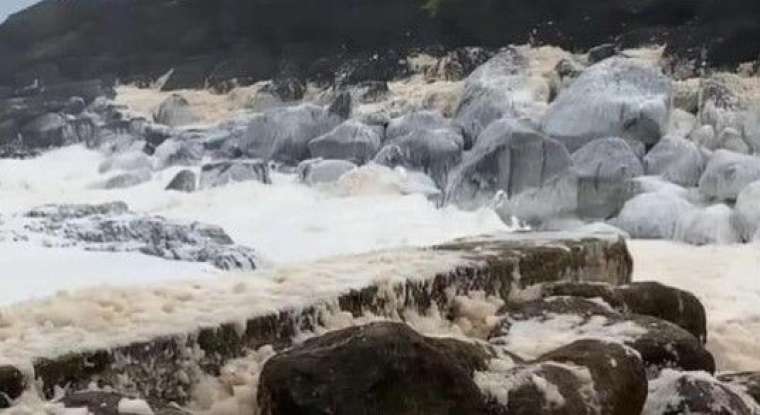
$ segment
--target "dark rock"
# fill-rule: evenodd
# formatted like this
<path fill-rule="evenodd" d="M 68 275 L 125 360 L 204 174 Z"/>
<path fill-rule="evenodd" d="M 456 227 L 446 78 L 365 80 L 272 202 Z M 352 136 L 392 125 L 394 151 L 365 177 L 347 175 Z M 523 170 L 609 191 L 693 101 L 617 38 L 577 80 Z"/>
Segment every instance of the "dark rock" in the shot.
<path fill-rule="evenodd" d="M 154 117 L 155 122 L 172 127 L 184 126 L 185 125 L 192 124 L 198 121 L 198 117 L 191 110 L 189 102 L 183 97 L 177 94 L 172 94 L 161 103 Z"/>
<path fill-rule="evenodd" d="M 610 43 L 606 43 L 589 49 L 588 54 L 588 60 L 589 64 L 593 64 L 614 56 L 617 52 L 617 45 Z"/>
<path fill-rule="evenodd" d="M 756 404 L 760 405 L 760 372 L 741 372 L 739 373 L 722 373 L 717 377 L 720 381 L 732 386 L 736 389 L 743 391 L 753 399 Z"/>
<path fill-rule="evenodd" d="M 307 341 L 270 359 L 263 368 L 258 393 L 258 401 L 262 415 L 327 413 L 344 414 L 394 414 L 399 415 L 424 414 L 485 414 L 485 403 L 479 389 L 472 380 L 473 371 L 485 369 L 485 354 L 478 346 L 451 340 L 444 341 L 421 336 L 405 325 L 394 323 L 375 323 L 370 325 L 337 331 Z"/>
<path fill-rule="evenodd" d="M 67 102 L 66 106 L 63 108 L 63 112 L 67 114 L 75 115 L 79 115 L 85 110 L 86 106 L 84 99 L 77 97 L 71 97 Z"/>
<path fill-rule="evenodd" d="M 52 113 L 48 113 L 35 119 L 21 127 L 20 131 L 26 146 L 33 148 L 41 148 L 59 147 L 76 142 L 75 136 L 63 115 Z"/>
<path fill-rule="evenodd" d="M 489 336 L 491 344 L 500 345 L 510 351 L 510 344 L 525 344 L 525 334 L 516 326 L 522 323 L 532 325 L 549 325 L 556 324 L 568 331 L 567 338 L 596 338 L 621 342 L 639 352 L 646 367 L 655 371 L 664 368 L 679 368 L 685 370 L 701 370 L 711 373 L 715 372 L 715 361 L 700 340 L 684 329 L 672 323 L 653 317 L 616 311 L 607 305 L 578 297 L 551 297 L 519 305 L 507 305 L 503 311 L 507 317 Z"/>
<path fill-rule="evenodd" d="M 239 161 L 227 161 L 207 164 L 202 167 L 200 178 L 199 189 L 205 189 L 223 186 L 230 183 L 246 181 L 257 181 L 266 184 L 271 184 L 268 164 L 262 161 L 256 160 L 247 161 L 241 160 Z"/>
<path fill-rule="evenodd" d="M 193 171 L 189 170 L 182 170 L 172 179 L 165 189 L 168 190 L 172 190 L 184 192 L 194 192 L 196 189 L 196 184 L 197 180 L 196 175 Z"/>
<path fill-rule="evenodd" d="M 191 140 L 169 139 L 156 148 L 153 155 L 159 162 L 159 166 L 163 168 L 174 166 L 191 166 L 199 164 L 202 160 L 205 153 L 204 145 L 202 141 L 190 139 Z"/>
<path fill-rule="evenodd" d="M 80 245 L 89 250 L 115 252 L 138 252 L 171 260 L 198 262 L 208 262 L 221 269 L 240 269 L 247 270 L 256 269 L 259 259 L 258 255 L 253 249 L 234 244 L 231 238 L 219 227 L 196 222 L 190 223 L 171 222 L 161 217 L 142 216 L 131 212 L 123 201 L 99 205 L 48 205 L 31 210 L 26 216 L 31 220 L 24 226 L 27 230 L 57 238 L 60 246 Z M 50 244 L 56 245 L 51 239 Z"/>
<path fill-rule="evenodd" d="M 344 174 L 357 168 L 355 164 L 349 161 L 342 160 L 318 159 L 312 159 L 300 163 L 297 169 L 299 179 L 304 183 L 311 185 L 322 184 L 336 182 Z"/>
<path fill-rule="evenodd" d="M 390 140 L 375 157 L 374 162 L 391 167 L 402 166 L 410 169 L 422 171 L 431 176 L 439 188 L 445 188 L 449 172 L 462 160 L 462 137 L 451 129 L 436 129 L 434 130 L 414 130 L 407 134 Z"/>
<path fill-rule="evenodd" d="M 745 399 L 739 391 L 707 375 L 700 373 L 677 372 L 672 370 L 665 370 L 658 378 L 650 381 L 649 386 L 649 395 L 643 413 L 656 415 L 686 414 L 747 415 L 756 414 L 760 408 L 752 404 L 749 399 Z"/>
<path fill-rule="evenodd" d="M 326 134 L 311 140 L 308 144 L 311 155 L 318 158 L 347 160 L 360 165 L 365 163 L 373 158 L 379 150 L 382 142 L 384 133 L 382 127 L 370 126 L 354 120 L 348 120 Z"/>
<path fill-rule="evenodd" d="M 27 382 L 24 376 L 17 368 L 10 366 L 0 366 L 0 409 L 10 407 L 11 402 L 20 397 L 26 388 Z"/>
<path fill-rule="evenodd" d="M 352 98 L 350 92 L 342 92 L 337 95 L 328 108 L 328 112 L 342 119 L 346 119 L 350 118 L 352 111 Z"/>
<path fill-rule="evenodd" d="M 67 408 L 77 409 L 86 408 L 91 415 L 143 415 L 146 409 L 150 409 L 155 415 L 189 415 L 188 412 L 169 406 L 151 404 L 145 401 L 141 401 L 142 410 L 136 408 L 138 412 L 120 411 L 119 405 L 121 401 L 130 398 L 118 393 L 113 392 L 95 391 L 81 391 L 68 394 L 61 399 L 60 403 Z"/>
<path fill-rule="evenodd" d="M 360 84 L 367 81 L 389 81 L 403 77 L 409 74 L 409 68 L 404 57 L 397 51 L 389 50 L 382 53 L 364 54 L 360 56 L 346 60 L 337 70 L 335 76 L 335 84 L 339 87 L 343 87 Z"/>
<path fill-rule="evenodd" d="M 550 107 L 543 120 L 544 132 L 563 143 L 572 153 L 594 139 L 610 137 L 620 137 L 629 140 L 639 141 L 650 147 L 656 144 L 666 131 L 670 111 L 671 91 L 670 80 L 655 69 L 644 67 L 624 58 L 611 58 L 603 61 L 586 69 L 581 76 L 566 89 L 562 91 Z"/>

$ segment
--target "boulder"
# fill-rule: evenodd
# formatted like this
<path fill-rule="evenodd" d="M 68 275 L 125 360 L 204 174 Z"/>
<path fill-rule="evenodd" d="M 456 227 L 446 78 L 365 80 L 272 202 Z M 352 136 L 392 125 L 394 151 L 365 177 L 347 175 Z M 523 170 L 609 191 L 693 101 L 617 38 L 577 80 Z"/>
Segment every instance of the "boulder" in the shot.
<path fill-rule="evenodd" d="M 297 169 L 299 178 L 302 182 L 308 185 L 313 185 L 331 183 L 337 182 L 343 175 L 357 168 L 356 164 L 344 160 L 320 159 L 313 159 L 301 162 Z"/>
<path fill-rule="evenodd" d="M 688 137 L 697 126 L 697 117 L 691 113 L 675 107 L 671 112 L 670 118 L 667 130 L 667 135 L 681 138 Z"/>
<path fill-rule="evenodd" d="M 732 223 L 732 218 L 733 212 L 731 208 L 723 203 L 691 210 L 685 213 L 678 220 L 673 239 L 695 245 L 720 244 L 730 244 L 739 242 L 739 237 Z"/>
<path fill-rule="evenodd" d="M 489 335 L 489 343 L 525 357 L 532 357 L 577 340 L 589 338 L 622 343 L 636 350 L 639 353 L 646 369 L 661 369 L 667 367 L 675 367 L 687 370 L 703 370 L 711 373 L 715 371 L 715 361 L 699 339 L 684 329 L 670 322 L 649 316 L 616 311 L 607 303 L 579 297 L 547 297 L 525 303 L 508 305 L 500 311 L 504 318 Z"/>
<path fill-rule="evenodd" d="M 760 179 L 746 186 L 739 194 L 736 201 L 734 212 L 732 218 L 732 222 L 740 239 L 744 241 L 751 241 L 760 237 Z"/>
<path fill-rule="evenodd" d="M 391 120 L 387 126 L 385 135 L 387 140 L 391 140 L 414 133 L 430 130 L 451 129 L 450 122 L 438 112 L 432 111 L 415 111 L 405 115 Z M 463 144 L 461 137 L 460 140 Z"/>
<path fill-rule="evenodd" d="M 11 366 L 0 366 L 0 409 L 9 408 L 14 400 L 20 397 L 26 389 L 27 385 L 26 377 L 15 367 Z"/>
<path fill-rule="evenodd" d="M 610 58 L 588 68 L 567 89 L 563 90 L 551 105 L 543 120 L 543 129 L 546 134 L 558 140 L 573 152 L 594 139 L 608 137 L 618 137 L 639 141 L 650 147 L 657 143 L 666 131 L 670 113 L 671 87 L 669 79 L 653 68 L 643 66 L 632 60 L 621 58 Z"/>
<path fill-rule="evenodd" d="M 578 197 L 579 193 L 579 182 L 578 177 L 570 171 L 550 179 L 541 186 L 527 189 L 512 197 L 507 197 L 505 193 L 497 193 L 494 202 L 497 213 L 504 222 L 511 225 L 515 219 L 526 223 L 534 228 L 543 230 L 552 229 L 552 223 L 565 220 L 578 221 L 577 214 L 580 202 Z M 557 144 L 560 148 L 565 149 L 561 144 Z"/>
<path fill-rule="evenodd" d="M 734 128 L 728 127 L 721 131 L 717 138 L 717 149 L 723 149 L 743 154 L 749 154 L 751 150 L 748 144 L 744 140 L 742 134 Z"/>
<path fill-rule="evenodd" d="M 716 140 L 716 132 L 713 126 L 709 125 L 703 125 L 695 129 L 688 135 L 688 139 L 698 145 L 704 147 L 708 149 L 714 149 L 717 147 Z"/>
<path fill-rule="evenodd" d="M 741 372 L 739 373 L 723 373 L 718 376 L 718 380 L 727 384 L 735 390 L 741 390 L 751 397 L 755 404 L 760 405 L 760 372 Z"/>
<path fill-rule="evenodd" d="M 198 116 L 194 114 L 188 101 L 180 95 L 176 94 L 172 94 L 163 101 L 159 106 L 154 116 L 154 122 L 172 127 L 179 127 L 195 123 L 199 121 Z"/>
<path fill-rule="evenodd" d="M 343 120 L 323 108 L 308 104 L 303 104 L 297 106 L 274 109 L 258 115 L 251 120 L 245 135 L 238 144 L 243 154 L 249 157 L 275 161 L 293 165 L 309 158 L 310 154 L 308 144 L 312 140 L 332 130 Z"/>
<path fill-rule="evenodd" d="M 760 409 L 740 391 L 704 373 L 694 372 L 682 372 L 666 369 L 657 378 L 650 381 L 647 400 L 642 415 L 695 414 L 714 414 L 749 415 L 756 414 Z"/>
<path fill-rule="evenodd" d="M 613 43 L 606 43 L 594 47 L 588 50 L 587 56 L 589 64 L 594 64 L 599 62 L 603 60 L 614 56 L 617 52 L 617 45 Z"/>
<path fill-rule="evenodd" d="M 161 168 L 165 168 L 173 166 L 193 166 L 201 163 L 205 153 L 204 145 L 201 141 L 195 140 L 190 140 L 168 139 L 156 148 L 153 155 L 156 161 L 157 167 Z"/>
<path fill-rule="evenodd" d="M 462 137 L 457 133 L 449 129 L 436 129 L 432 130 L 414 130 L 405 135 L 399 136 L 387 142 L 374 159 L 375 163 L 391 167 L 401 166 L 408 169 L 419 170 L 431 176 L 439 187 L 445 187 L 449 172 L 460 163 L 462 156 Z"/>
<path fill-rule="evenodd" d="M 601 219 L 606 219 L 615 215 L 619 212 L 626 200 L 626 183 L 629 179 L 644 175 L 644 170 L 640 161 L 627 142 L 619 138 L 602 138 L 590 142 L 572 154 L 573 168 L 578 178 L 578 213 L 581 217 Z"/>
<path fill-rule="evenodd" d="M 205 189 L 224 186 L 231 183 L 250 181 L 257 181 L 266 184 L 271 184 L 269 169 L 269 165 L 265 162 L 258 160 L 236 160 L 234 161 L 225 161 L 206 164 L 202 166 L 199 181 L 198 189 Z"/>
<path fill-rule="evenodd" d="M 354 120 L 348 120 L 326 134 L 309 141 L 308 146 L 311 155 L 318 158 L 346 160 L 360 165 L 372 160 L 379 150 L 383 139 L 383 127 L 370 126 Z"/>
<path fill-rule="evenodd" d="M 446 192 L 447 201 L 465 207 L 479 206 L 484 202 L 489 201 L 500 191 L 511 198 L 529 189 L 543 186 L 552 183 L 555 178 L 568 171 L 572 161 L 566 149 L 556 141 L 543 135 L 527 122 L 506 118 L 491 124 L 481 135 L 473 149 L 464 155 L 462 163 L 451 173 Z"/>
<path fill-rule="evenodd" d="M 646 174 L 658 175 L 671 182 L 681 186 L 690 187 L 697 186 L 706 164 L 706 158 L 697 145 L 690 141 L 673 135 L 669 135 L 662 138 L 644 157 L 643 163 Z"/>
<path fill-rule="evenodd" d="M 185 169 L 177 173 L 164 190 L 171 190 L 189 193 L 195 191 L 196 189 L 197 178 L 195 172 Z"/>
<path fill-rule="evenodd" d="M 87 105 L 83 99 L 79 97 L 72 97 L 68 99 L 65 107 L 62 109 L 63 113 L 73 115 L 78 115 L 82 113 L 85 109 Z"/>
<path fill-rule="evenodd" d="M 468 149 L 492 122 L 506 116 L 514 118 L 527 117 L 535 119 L 543 110 L 550 97 L 550 89 L 547 81 L 540 77 L 531 77 L 528 71 L 529 59 L 515 48 L 507 48 L 497 54 L 470 74 L 465 81 L 463 94 L 456 110 L 454 123 L 461 128 Z"/>
<path fill-rule="evenodd" d="M 732 152 L 725 150 L 718 150 L 712 154 L 708 161 L 704 172 L 699 182 L 699 191 L 709 197 L 721 200 L 734 201 L 745 187 L 756 180 L 760 180 L 760 158 Z"/>
<path fill-rule="evenodd" d="M 656 239 L 673 239 L 679 218 L 694 209 L 693 205 L 682 198 L 672 194 L 660 192 L 652 192 L 638 195 L 626 202 L 617 217 L 611 220 L 611 224 L 620 228 L 629 233 L 633 238 Z"/>
<path fill-rule="evenodd" d="M 76 134 L 73 128 L 68 122 L 65 116 L 57 113 L 50 113 L 39 116 L 20 128 L 20 132 L 24 147 L 35 149 L 42 149 L 55 147 L 59 147 L 79 142 L 79 138 Z"/>
<path fill-rule="evenodd" d="M 111 190 L 112 189 L 122 189 L 136 186 L 147 182 L 151 179 L 152 175 L 149 170 L 137 170 L 139 171 L 123 173 L 116 175 L 107 179 L 103 185 L 103 188 Z"/>
<path fill-rule="evenodd" d="M 197 262 L 207 262 L 221 269 L 253 270 L 257 268 L 260 261 L 259 255 L 251 248 L 234 244 L 233 240 L 220 227 L 196 222 L 189 223 L 173 222 L 161 217 L 141 215 L 131 212 L 123 201 L 98 205 L 48 205 L 34 209 L 27 213 L 28 223 L 24 226 L 28 231 L 48 235 L 47 244 L 53 246 L 81 246 L 87 250 L 111 252 L 137 252 L 170 260 Z"/>
<path fill-rule="evenodd" d="M 332 114 L 337 117 L 344 120 L 350 118 L 352 111 L 352 98 L 350 93 L 345 91 L 338 94 L 330 104 L 328 108 L 328 113 Z"/>
<path fill-rule="evenodd" d="M 486 413 L 485 399 L 472 379 L 474 371 L 485 369 L 489 355 L 478 345 L 450 339 L 427 338 L 418 334 L 405 325 L 396 323 L 375 323 L 332 332 L 306 341 L 267 360 L 261 373 L 258 391 L 258 404 L 262 415 L 291 415 L 324 413 L 347 414 L 383 414 L 406 415 L 420 414 L 439 415 L 453 414 L 472 415 Z"/>

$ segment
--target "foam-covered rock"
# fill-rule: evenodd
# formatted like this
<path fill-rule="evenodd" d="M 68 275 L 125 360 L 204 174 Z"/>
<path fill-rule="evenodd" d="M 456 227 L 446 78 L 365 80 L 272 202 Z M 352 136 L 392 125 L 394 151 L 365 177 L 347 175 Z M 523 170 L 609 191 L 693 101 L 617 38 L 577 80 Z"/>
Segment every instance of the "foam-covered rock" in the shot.
<path fill-rule="evenodd" d="M 760 179 L 760 158 L 732 152 L 725 150 L 718 150 L 712 154 L 707 164 L 704 172 L 699 182 L 699 188 L 701 192 L 707 196 L 720 200 L 735 200 L 740 192 L 748 185 L 753 182 Z"/>
<path fill-rule="evenodd" d="M 357 168 L 355 164 L 349 161 L 329 159 L 314 159 L 301 162 L 298 167 L 298 171 L 299 179 L 305 184 L 312 185 L 336 182 L 345 174 Z"/>
<path fill-rule="evenodd" d="M 504 192 L 507 197 L 511 198 L 526 190 L 547 184 L 556 177 L 568 171 L 572 162 L 566 148 L 556 141 L 542 134 L 527 122 L 505 118 L 491 124 L 481 135 L 473 149 L 466 153 L 461 164 L 452 172 L 446 193 L 447 200 L 464 207 L 476 205 L 491 200 L 499 191 Z"/>
<path fill-rule="evenodd" d="M 740 238 L 745 241 L 749 241 L 760 238 L 760 180 L 752 183 L 745 187 L 739 194 L 736 201 L 732 222 Z"/>
<path fill-rule="evenodd" d="M 573 168 L 578 178 L 578 214 L 584 217 L 606 219 L 616 214 L 622 207 L 626 200 L 626 184 L 629 179 L 643 175 L 644 170 L 639 159 L 625 140 L 618 138 L 601 138 L 588 143 L 572 154 Z"/>
<path fill-rule="evenodd" d="M 625 58 L 610 58 L 588 68 L 567 89 L 563 90 L 552 104 L 543 120 L 544 131 L 567 146 L 570 151 L 575 151 L 593 139 L 613 136 L 636 140 L 650 146 L 655 144 L 666 131 L 670 113 L 671 86 L 669 79 L 653 68 L 646 67 Z"/>
<path fill-rule="evenodd" d="M 496 55 L 472 72 L 465 81 L 464 92 L 455 113 L 455 124 L 461 127 L 468 148 L 491 123 L 505 116 L 538 118 L 543 111 L 550 95 L 550 89 L 547 81 L 543 78 L 530 76 L 528 72 L 528 58 L 515 48 L 507 48 Z"/>
<path fill-rule="evenodd" d="M 749 415 L 756 414 L 760 409 L 740 391 L 704 373 L 692 372 L 683 372 L 666 369 L 655 379 L 649 381 L 648 399 L 641 415 L 686 414 L 716 414 Z"/>
<path fill-rule="evenodd" d="M 372 159 L 379 150 L 383 139 L 383 128 L 376 126 L 370 126 L 354 120 L 348 120 L 326 134 L 309 141 L 308 147 L 312 156 L 317 158 L 346 160 L 358 164 L 363 164 Z"/>
<path fill-rule="evenodd" d="M 643 162 L 646 174 L 658 175 L 671 182 L 683 186 L 692 187 L 697 185 L 706 165 L 706 160 L 704 155 L 697 145 L 690 141 L 674 135 L 669 135 L 662 138 L 644 157 Z"/>
<path fill-rule="evenodd" d="M 177 127 L 192 124 L 198 121 L 199 117 L 195 114 L 193 112 L 188 101 L 180 95 L 176 94 L 172 94 L 162 102 L 154 115 L 155 122 L 173 127 Z"/>
<path fill-rule="evenodd" d="M 611 224 L 620 228 L 627 232 L 634 238 L 657 239 L 673 239 L 679 218 L 695 208 L 691 203 L 677 196 L 667 193 L 655 192 L 641 194 L 627 201 L 616 218 L 612 219 Z"/>
<path fill-rule="evenodd" d="M 674 239 L 695 245 L 718 244 L 728 244 L 738 242 L 739 239 L 737 233 L 732 224 L 732 209 L 728 206 L 724 204 L 715 205 L 691 210 L 684 213 L 678 220 L 674 236 Z"/>

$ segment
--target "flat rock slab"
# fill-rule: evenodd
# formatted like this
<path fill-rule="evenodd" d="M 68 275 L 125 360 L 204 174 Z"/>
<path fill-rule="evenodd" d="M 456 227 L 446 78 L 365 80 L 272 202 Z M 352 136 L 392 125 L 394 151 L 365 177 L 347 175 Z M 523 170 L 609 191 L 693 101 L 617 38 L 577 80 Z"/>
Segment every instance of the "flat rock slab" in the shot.
<path fill-rule="evenodd" d="M 563 280 L 604 282 L 617 285 L 630 283 L 633 263 L 623 238 L 610 234 L 548 233 L 506 233 L 457 240 L 430 248 L 409 248 L 340 257 L 229 276 L 220 279 L 170 283 L 142 288 L 86 290 L 10 307 L 4 314 L 0 334 L 0 366 L 18 366 L 30 377 L 30 365 L 49 398 L 57 386 L 69 385 L 70 391 L 84 390 L 92 380 L 113 387 L 117 391 L 159 402 L 187 402 L 190 390 L 204 373 L 217 374 L 223 364 L 263 345 L 288 346 L 297 333 L 317 327 L 322 312 L 340 310 L 358 316 L 368 311 L 386 317 L 407 309 L 428 310 L 435 305 L 445 316 L 455 297 L 478 290 L 508 301 L 525 288 L 539 283 Z M 58 316 L 68 307 L 89 310 L 81 315 Z M 14 381 L 0 378 L 0 387 L 13 387 Z"/>

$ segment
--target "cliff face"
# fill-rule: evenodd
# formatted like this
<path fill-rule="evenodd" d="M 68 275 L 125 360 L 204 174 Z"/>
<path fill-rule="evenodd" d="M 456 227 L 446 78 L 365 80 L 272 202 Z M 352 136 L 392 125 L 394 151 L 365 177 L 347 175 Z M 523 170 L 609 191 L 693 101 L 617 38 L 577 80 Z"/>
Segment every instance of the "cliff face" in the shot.
<path fill-rule="evenodd" d="M 584 49 L 613 40 L 629 46 L 667 39 L 676 55 L 698 56 L 703 46 L 707 48 L 707 59 L 715 65 L 729 65 L 756 58 L 760 27 L 760 3 L 740 0 L 385 0 L 47 0 L 13 16 L 0 27 L 0 85 L 19 86 L 38 78 L 49 83 L 93 78 L 130 80 L 151 79 L 175 67 L 177 87 L 234 78 L 249 79 L 267 78 L 284 70 L 300 76 L 342 63 L 350 57 L 384 55 L 390 50 L 402 54 L 411 47 L 498 46 L 529 41 L 554 44 L 571 49 Z"/>

